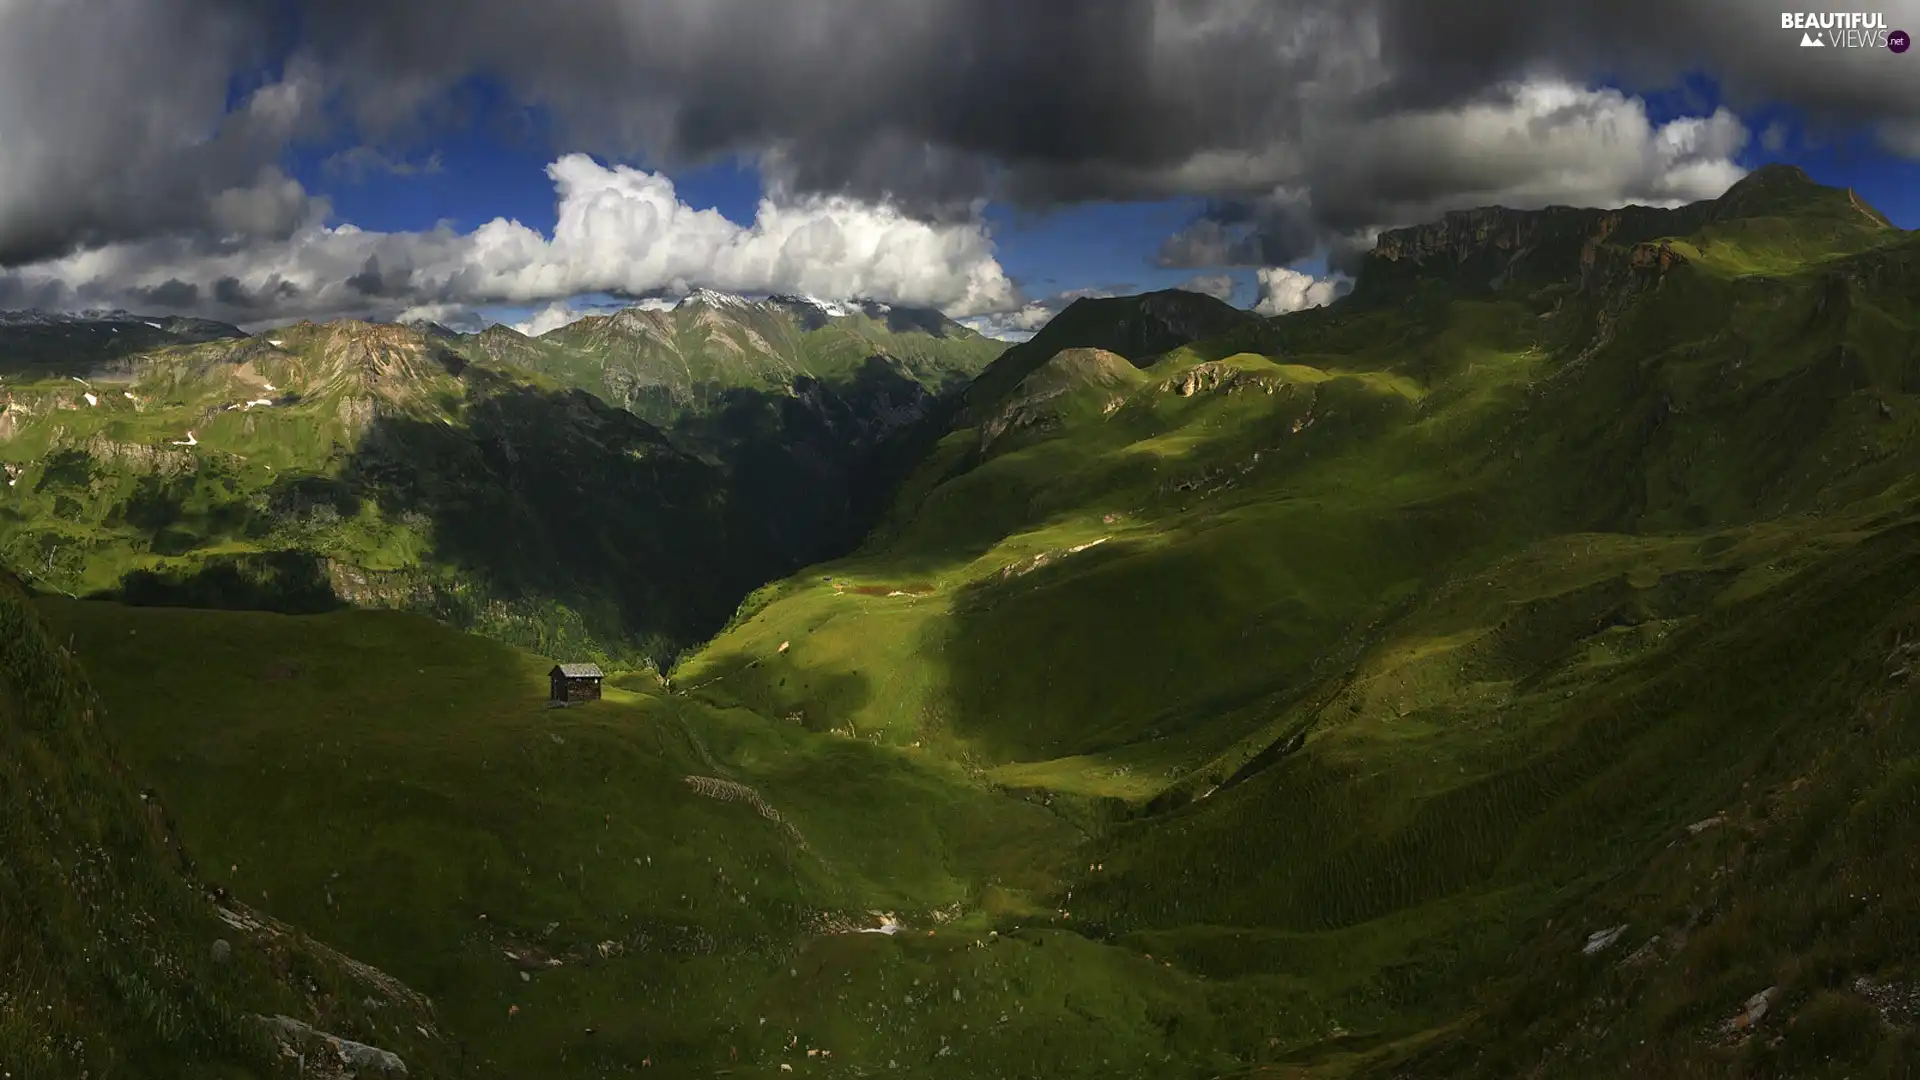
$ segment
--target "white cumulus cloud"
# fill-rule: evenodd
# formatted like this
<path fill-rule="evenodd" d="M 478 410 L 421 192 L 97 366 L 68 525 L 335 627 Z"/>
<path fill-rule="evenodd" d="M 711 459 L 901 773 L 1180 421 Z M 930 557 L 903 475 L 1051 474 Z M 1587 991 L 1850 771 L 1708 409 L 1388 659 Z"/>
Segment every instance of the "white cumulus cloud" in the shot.
<path fill-rule="evenodd" d="M 497 218 L 466 234 L 446 228 L 391 234 L 309 222 L 284 242 L 213 248 L 172 237 L 112 244 L 0 273 L 0 306 L 117 306 L 186 310 L 247 324 L 274 318 L 331 316 L 485 304 L 543 304 L 593 292 L 634 295 L 708 287 L 742 293 L 794 293 L 834 298 L 865 297 L 903 305 L 937 307 L 956 317 L 1012 309 L 1020 300 L 980 219 L 928 223 L 894 207 L 841 196 L 764 197 L 747 225 L 683 203 L 669 177 L 576 155 L 563 156 L 547 168 L 558 195 L 557 223 L 550 237 L 513 219 Z M 236 223 L 267 215 L 270 204 L 248 198 L 231 207 Z"/>
<path fill-rule="evenodd" d="M 1198 275 L 1177 286 L 1181 289 L 1210 296 L 1223 301 L 1231 301 L 1235 288 L 1235 283 L 1231 274 L 1214 274 Z"/>
<path fill-rule="evenodd" d="M 1009 309 L 963 318 L 959 321 L 987 337 L 1012 343 L 1022 342 L 1031 338 L 1051 320 L 1076 300 L 1105 298 L 1115 295 L 1113 290 L 1095 287 L 1084 287 L 1054 294 L 1041 299 L 1031 300 Z"/>
<path fill-rule="evenodd" d="M 1254 308 L 1259 315 L 1274 316 L 1327 305 L 1349 290 L 1351 282 L 1342 277 L 1321 277 L 1284 267 L 1263 267 L 1256 271 L 1259 299 Z"/>
<path fill-rule="evenodd" d="M 1655 124 L 1643 99 L 1609 88 L 1589 88 L 1558 79 L 1538 78 L 1501 85 L 1475 101 L 1366 119 L 1334 115 L 1311 127 L 1299 144 L 1300 155 L 1264 196 L 1229 201 L 1162 246 L 1161 263 L 1168 266 L 1283 265 L 1328 249 L 1351 250 L 1355 238 L 1369 238 L 1382 229 L 1435 220 L 1447 211 L 1492 205 L 1531 210 L 1553 204 L 1610 208 L 1631 203 L 1668 207 L 1718 196 L 1746 173 L 1736 159 L 1751 138 L 1746 125 L 1726 108 Z"/>
<path fill-rule="evenodd" d="M 554 301 L 534 313 L 525 321 L 513 324 L 511 328 L 526 336 L 537 337 L 575 322 L 589 313 L 575 310 L 567 301 Z"/>

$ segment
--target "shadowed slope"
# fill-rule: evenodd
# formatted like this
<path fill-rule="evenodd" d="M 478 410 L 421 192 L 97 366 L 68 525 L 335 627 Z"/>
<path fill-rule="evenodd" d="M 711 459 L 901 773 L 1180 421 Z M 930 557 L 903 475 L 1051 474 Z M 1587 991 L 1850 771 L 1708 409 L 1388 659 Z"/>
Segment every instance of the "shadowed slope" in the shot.
<path fill-rule="evenodd" d="M 451 1049 L 431 1034 L 431 1008 L 403 987 L 288 930 L 257 920 L 235 899 L 222 909 L 192 885 L 168 815 L 149 793 L 137 797 L 97 724 L 102 707 L 66 650 L 53 644 L 12 579 L 0 579 L 0 1066 L 16 1078 L 278 1076 L 296 1071 L 252 1014 L 287 1014 L 335 1034 L 398 1050 L 418 1076 L 445 1075 Z M 365 1001 L 385 1007 L 381 1017 Z"/>
<path fill-rule="evenodd" d="M 437 339 L 400 326 L 345 323 L 291 326 L 260 337 L 153 353 L 111 379 L 45 381 L 16 388 L 0 421 L 0 456 L 12 485 L 0 515 L 0 553 L 45 586 L 72 593 L 115 595 L 139 602 L 318 611 L 346 602 L 420 610 L 524 644 L 637 663 L 668 660 L 675 650 L 710 633 L 745 590 L 786 567 L 754 511 L 730 503 L 720 471 L 680 451 L 643 420 L 527 372 L 472 365 Z"/>

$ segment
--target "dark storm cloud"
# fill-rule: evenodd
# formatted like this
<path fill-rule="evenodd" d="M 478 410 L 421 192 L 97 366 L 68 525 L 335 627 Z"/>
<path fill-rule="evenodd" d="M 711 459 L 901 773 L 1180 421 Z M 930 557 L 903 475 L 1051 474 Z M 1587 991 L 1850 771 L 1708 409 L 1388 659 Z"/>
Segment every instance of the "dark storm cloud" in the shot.
<path fill-rule="evenodd" d="M 367 258 L 360 271 L 346 280 L 347 287 L 365 296 L 380 298 L 402 298 L 408 296 L 413 277 L 411 267 L 396 267 L 383 272 L 378 255 L 372 255 Z"/>
<path fill-rule="evenodd" d="M 1738 0 L 1489 0 L 1447 5 L 1421 0 L 727 0 L 194 0 L 10 0 L 0 10 L 0 266 L 15 266 L 107 242 L 169 237 L 168 257 L 211 259 L 210 247 L 264 250 L 324 216 L 328 207 L 275 168 L 290 144 L 350 118 L 355 145 L 331 167 L 342 178 L 434 160 L 432 138 L 455 120 L 513 126 L 536 114 L 553 120 L 553 152 L 586 151 L 668 170 L 737 156 L 760 165 L 777 200 L 829 195 L 889 201 L 945 225 L 970 220 L 985 197 L 1039 207 L 1101 198 L 1208 197 L 1214 208 L 1159 254 L 1166 265 L 1283 264 L 1320 249 L 1352 250 L 1379 228 L 1474 203 L 1673 201 L 1713 194 L 1731 180 L 1748 132 L 1728 113 L 1662 127 L 1635 98 L 1593 89 L 1603 73 L 1652 89 L 1705 69 L 1736 103 L 1791 103 L 1825 124 L 1876 125 L 1886 146 L 1920 156 L 1920 64 L 1876 50 L 1800 51 L 1775 10 Z M 304 272 L 305 296 L 403 297 L 427 305 L 472 300 L 457 272 L 428 287 L 391 273 L 445 252 L 447 238 L 423 232 L 407 243 L 335 239 L 333 249 L 379 248 L 385 272 L 354 261 L 326 283 Z M 461 92 L 479 74 L 506 88 L 505 103 L 490 114 Z M 1920 26 L 1920 0 L 1880 0 L 1890 20 Z M 122 263 L 159 274 L 160 249 Z M 204 302 L 228 270 L 196 280 Z M 228 108 L 234 79 L 255 88 Z"/>
<path fill-rule="evenodd" d="M 1298 102 L 1272 88 L 1322 73 L 1330 60 L 1283 44 L 1296 14 L 1285 5 L 1164 3 L 1146 0 L 943 0 L 895 5 L 859 0 L 651 0 L 560 0 L 535 6 L 512 0 L 427 0 L 401 6 L 378 0 L 334 0 L 309 14 L 315 53 L 359 89 L 354 108 L 369 128 L 400 130 L 435 90 L 484 69 L 552 112 L 568 147 L 674 164 L 776 150 L 781 179 L 796 189 L 888 197 L 938 210 L 1003 190 L 1039 201 L 1080 198 L 1088 189 L 1123 195 L 1138 186 L 1128 173 L 1148 174 L 1223 145 L 1249 148 L 1290 124 Z M 1310 0 L 1301 6 L 1324 18 L 1341 7 L 1330 0 Z"/>
<path fill-rule="evenodd" d="M 1579 77 L 1612 71 L 1633 82 L 1661 83 L 1689 70 L 1710 72 L 1736 105 L 1789 102 L 1827 121 L 1915 120 L 1920 117 L 1920 72 L 1880 49 L 1836 49 L 1820 55 L 1797 51 L 1799 33 L 1780 28 L 1781 11 L 1832 10 L 1833 4 L 1756 4 L 1746 0 L 1586 0 L 1545 4 L 1532 0 L 1477 0 L 1469 4 L 1439 4 L 1418 0 L 1388 0 L 1380 24 L 1381 61 L 1395 76 L 1375 105 L 1387 109 L 1450 103 L 1497 81 L 1547 70 Z M 1920 6 L 1909 0 L 1879 0 L 1849 8 L 1884 13 L 1894 28 L 1920 23 Z"/>
<path fill-rule="evenodd" d="M 259 236 L 284 236 L 311 210 L 303 190 L 272 167 L 309 112 L 300 83 L 288 80 L 260 88 L 229 114 L 230 78 L 266 48 L 258 7 L 225 0 L 187 0 L 159 5 L 146 0 L 91 0 L 87 3 L 14 0 L 0 7 L 0 265 L 16 264 L 94 244 L 179 228 L 208 228 Z"/>
<path fill-rule="evenodd" d="M 1214 297 L 1223 301 L 1231 301 L 1236 288 L 1234 278 L 1228 274 L 1209 274 L 1196 276 L 1182 283 L 1178 288 Z"/>
<path fill-rule="evenodd" d="M 1552 76 L 1580 82 L 1610 72 L 1660 86 L 1689 70 L 1708 69 L 1742 102 L 1785 100 L 1839 121 L 1920 119 L 1920 68 L 1865 49 L 1810 58 L 1778 24 L 1778 11 L 1737 0 L 1489 0 L 1443 5 L 1424 0 L 941 0 L 885 5 L 863 0 L 559 0 L 532 6 L 513 0 L 333 0 L 308 12 L 318 54 L 357 84 L 360 114 L 377 125 L 408 117 L 432 92 L 477 69 L 500 73 L 523 99 L 551 108 L 574 147 L 681 162 L 780 148 L 786 179 L 798 188 L 900 197 L 940 205 L 991 194 L 1038 202 L 1177 193 L 1237 194 L 1298 175 L 1302 163 L 1268 151 L 1298 142 L 1315 122 L 1378 120 L 1412 110 L 1453 108 L 1506 81 Z M 1410 202 L 1444 191 L 1449 178 L 1438 176 Z M 1915 0 L 1898 0 L 1889 14 L 1914 14 Z"/>
<path fill-rule="evenodd" d="M 1262 266 L 1283 265 L 1311 256 L 1326 242 L 1325 228 L 1302 198 L 1282 192 L 1261 199 L 1227 200 L 1214 203 L 1191 227 L 1170 238 L 1162 245 L 1156 261 L 1164 267 Z"/>
<path fill-rule="evenodd" d="M 197 284 L 173 278 L 157 286 L 135 288 L 132 292 L 144 308 L 179 309 L 190 308 L 198 302 L 200 290 Z"/>

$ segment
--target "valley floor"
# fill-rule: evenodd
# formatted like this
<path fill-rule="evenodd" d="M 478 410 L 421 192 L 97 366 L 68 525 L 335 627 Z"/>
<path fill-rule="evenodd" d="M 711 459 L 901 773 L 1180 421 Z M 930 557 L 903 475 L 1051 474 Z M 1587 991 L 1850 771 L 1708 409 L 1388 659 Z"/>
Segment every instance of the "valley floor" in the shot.
<path fill-rule="evenodd" d="M 1261 701 L 1267 719 L 1189 784 L 1134 779 L 1167 751 L 1138 747 L 992 767 L 943 750 L 937 725 L 837 729 L 813 717 L 752 712 L 720 696 L 728 676 L 674 694 L 645 686 L 567 711 L 544 708 L 544 661 L 398 613 L 294 617 L 42 601 L 43 612 L 94 672 L 112 732 L 180 824 L 207 880 L 429 993 L 474 1076 L 597 1076 L 648 1066 L 688 1074 L 782 1062 L 821 1076 L 901 1068 L 922 1076 L 1262 1075 L 1286 1062 L 1328 1077 L 1434 1058 L 1410 1074 L 1507 1075 L 1545 1061 L 1554 1075 L 1718 1075 L 1733 1063 L 1801 1062 L 1790 1075 L 1909 1075 L 1915 1043 L 1909 928 L 1920 918 L 1920 792 L 1906 667 L 1920 640 L 1920 606 L 1907 571 L 1920 556 L 1920 515 L 1894 502 L 1838 517 L 1698 536 L 1560 536 L 1442 586 L 1368 639 L 1315 694 Z M 933 594 L 832 585 L 863 579 L 856 562 L 818 580 L 823 604 L 846 606 L 763 653 L 755 677 L 777 687 L 841 618 L 887 626 L 887 607 L 939 603 Z M 1764 990 L 1778 1019 L 1758 1038 L 1725 1026 Z M 1450 1033 L 1500 1032 L 1473 1060 Z"/>

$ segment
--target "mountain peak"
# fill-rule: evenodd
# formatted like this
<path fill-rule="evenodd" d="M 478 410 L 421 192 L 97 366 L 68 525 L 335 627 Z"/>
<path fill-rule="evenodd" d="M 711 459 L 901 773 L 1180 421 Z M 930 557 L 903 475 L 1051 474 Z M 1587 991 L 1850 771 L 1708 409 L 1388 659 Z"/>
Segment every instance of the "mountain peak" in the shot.
<path fill-rule="evenodd" d="M 674 311 L 694 305 L 702 305 L 713 308 L 748 307 L 753 306 L 753 302 L 740 295 L 703 287 L 693 290 L 675 306 Z"/>
<path fill-rule="evenodd" d="M 660 309 L 635 305 L 622 308 L 612 314 L 609 319 L 609 325 L 626 329 L 631 329 L 656 326 L 664 313 Z M 677 306 L 671 310 L 679 310 Z"/>
<path fill-rule="evenodd" d="M 1712 203 L 1715 218 L 1826 216 L 1858 222 L 1862 215 L 1879 228 L 1892 229 L 1891 223 L 1849 188 L 1836 188 L 1818 183 L 1799 167 L 1780 162 L 1759 167 L 1738 181 Z"/>
<path fill-rule="evenodd" d="M 143 324 L 157 330 L 165 330 L 174 326 L 215 325 L 204 320 L 182 318 L 177 316 L 150 316 L 140 315 L 121 309 L 88 309 L 77 311 L 53 311 L 37 308 L 18 310 L 0 311 L 0 326 L 53 326 L 92 323 L 115 324 Z"/>
<path fill-rule="evenodd" d="M 966 395 L 967 409 L 978 419 L 1009 396 L 1026 377 L 1064 349 L 1093 349 L 1117 355 L 1137 366 L 1188 343 L 1224 336 L 1239 327 L 1263 322 L 1260 316 L 1209 295 L 1172 288 L 1125 297 L 1079 297 L 1051 319 L 1033 338 L 1007 349 L 972 385 Z"/>
<path fill-rule="evenodd" d="M 1754 188 L 1795 186 L 1820 187 L 1800 166 L 1778 162 L 1761 165 L 1728 188 L 1721 198 Z"/>
<path fill-rule="evenodd" d="M 430 338 L 437 338 L 449 340 L 457 340 L 461 335 L 447 326 L 435 321 L 424 319 L 416 319 L 403 322 L 399 324 Z"/>
<path fill-rule="evenodd" d="M 789 308 L 798 308 L 816 312 L 827 317 L 844 317 L 853 314 L 856 308 L 845 304 L 809 295 L 774 294 L 766 297 L 766 303 L 773 306 Z"/>

